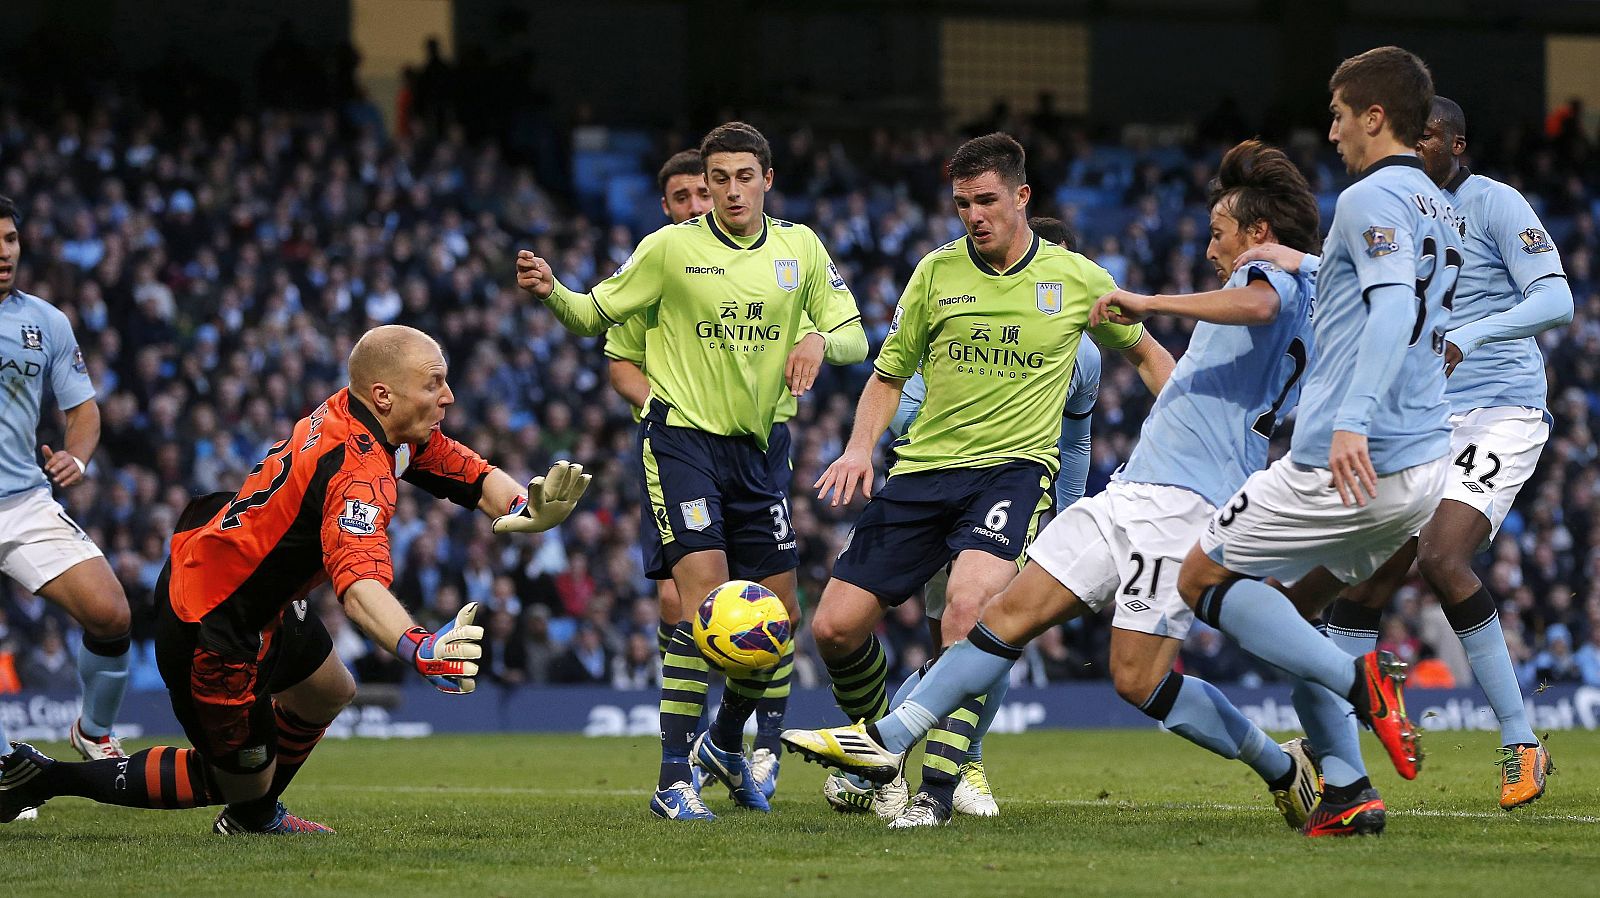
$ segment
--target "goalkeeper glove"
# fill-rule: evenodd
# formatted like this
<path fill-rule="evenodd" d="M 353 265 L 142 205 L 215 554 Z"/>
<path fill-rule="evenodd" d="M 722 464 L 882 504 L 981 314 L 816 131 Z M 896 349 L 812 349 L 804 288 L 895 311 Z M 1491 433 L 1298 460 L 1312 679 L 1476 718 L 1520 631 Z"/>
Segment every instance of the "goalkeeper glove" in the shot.
<path fill-rule="evenodd" d="M 495 533 L 526 532 L 542 532 L 558 525 L 568 517 L 590 483 L 592 475 L 583 473 L 583 466 L 563 461 L 555 462 L 548 475 L 533 478 L 528 484 L 528 495 L 515 501 L 507 513 L 494 519 L 491 527 Z"/>
<path fill-rule="evenodd" d="M 396 648 L 396 655 L 402 660 L 410 663 L 442 692 L 453 694 L 466 694 L 474 691 L 479 666 L 476 662 L 482 655 L 481 641 L 484 634 L 483 628 L 473 623 L 479 607 L 477 602 L 464 605 L 454 619 L 433 634 L 421 627 L 415 627 L 403 633 Z"/>

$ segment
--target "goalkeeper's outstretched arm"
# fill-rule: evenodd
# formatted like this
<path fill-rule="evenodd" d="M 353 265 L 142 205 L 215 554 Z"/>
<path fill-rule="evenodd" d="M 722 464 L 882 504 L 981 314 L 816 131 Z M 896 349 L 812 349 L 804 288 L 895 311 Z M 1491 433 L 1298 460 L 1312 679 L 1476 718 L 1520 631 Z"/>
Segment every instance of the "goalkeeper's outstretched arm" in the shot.
<path fill-rule="evenodd" d="M 484 629 L 474 624 L 478 603 L 467 603 L 450 623 L 433 633 L 419 626 L 388 588 L 377 580 L 361 579 L 350 585 L 340 597 L 348 617 L 366 635 L 379 645 L 388 647 L 400 659 L 407 662 L 443 692 L 464 694 L 474 691 Z"/>

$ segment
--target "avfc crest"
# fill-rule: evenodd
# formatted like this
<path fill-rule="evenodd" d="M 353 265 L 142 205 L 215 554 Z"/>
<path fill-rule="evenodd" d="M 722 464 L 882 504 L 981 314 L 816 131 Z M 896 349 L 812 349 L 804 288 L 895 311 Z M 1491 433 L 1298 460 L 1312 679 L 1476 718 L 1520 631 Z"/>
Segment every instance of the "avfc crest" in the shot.
<path fill-rule="evenodd" d="M 1399 247 L 1395 239 L 1395 228 L 1388 227 L 1371 226 L 1361 233 L 1366 245 L 1366 254 L 1371 258 L 1379 258 L 1398 251 Z"/>
<path fill-rule="evenodd" d="M 798 261 L 793 259 L 780 259 L 774 261 L 776 280 L 779 287 L 786 291 L 792 292 L 796 290 L 800 283 L 800 274 Z"/>
<path fill-rule="evenodd" d="M 21 345 L 24 350 L 30 350 L 43 351 L 42 330 L 36 325 L 23 324 L 21 328 Z"/>
<path fill-rule="evenodd" d="M 1054 315 L 1063 310 L 1063 284 L 1059 282 L 1038 282 L 1036 286 L 1036 303 L 1038 310 L 1047 315 Z"/>
<path fill-rule="evenodd" d="M 1524 244 L 1524 253 L 1535 254 L 1554 251 L 1554 247 L 1544 232 L 1536 228 L 1529 228 L 1519 233 L 1520 238 Z"/>
<path fill-rule="evenodd" d="M 395 460 L 395 464 L 394 473 L 396 478 L 402 477 L 411 464 L 413 451 L 411 444 L 404 443 L 396 448 L 394 456 Z"/>
<path fill-rule="evenodd" d="M 688 502 L 680 502 L 680 510 L 686 528 L 695 531 L 703 531 L 711 525 L 707 501 L 704 497 Z"/>

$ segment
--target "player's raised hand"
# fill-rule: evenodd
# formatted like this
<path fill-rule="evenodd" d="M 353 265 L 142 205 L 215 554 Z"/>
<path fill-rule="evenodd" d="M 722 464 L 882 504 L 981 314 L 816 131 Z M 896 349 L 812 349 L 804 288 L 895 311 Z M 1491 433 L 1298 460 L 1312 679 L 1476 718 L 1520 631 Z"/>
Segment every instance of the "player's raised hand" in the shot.
<path fill-rule="evenodd" d="M 543 532 L 561 523 L 569 516 L 589 485 L 593 475 L 584 473 L 582 466 L 563 460 L 555 463 L 547 475 L 535 477 L 529 482 L 527 496 L 514 504 L 507 514 L 495 518 L 491 526 L 495 533 L 524 532 Z"/>
<path fill-rule="evenodd" d="M 474 624 L 480 604 L 471 602 L 462 607 L 454 619 L 433 634 L 418 626 L 401 635 L 395 654 L 402 660 L 409 662 L 442 692 L 453 694 L 468 694 L 475 690 L 475 678 L 480 668 L 476 661 L 482 657 L 483 628 Z"/>
<path fill-rule="evenodd" d="M 1368 499 L 1377 497 L 1377 476 L 1371 462 L 1368 450 L 1368 441 L 1365 435 L 1347 431 L 1335 430 L 1332 435 L 1329 453 L 1329 464 L 1334 486 L 1338 491 L 1345 506 L 1366 506 Z"/>
<path fill-rule="evenodd" d="M 1150 297 L 1120 289 L 1116 289 L 1100 297 L 1091 310 L 1089 322 L 1091 326 L 1099 326 L 1106 323 L 1122 325 L 1133 325 L 1141 322 L 1148 318 Z"/>
<path fill-rule="evenodd" d="M 786 383 L 792 395 L 798 398 L 810 390 L 814 383 L 824 359 L 825 339 L 820 333 L 811 333 L 803 337 L 792 349 L 787 360 L 785 375 Z"/>
<path fill-rule="evenodd" d="M 519 250 L 516 260 L 517 285 L 542 300 L 549 297 L 554 287 L 554 276 L 548 263 L 528 250 Z"/>
<path fill-rule="evenodd" d="M 1247 249 L 1236 258 L 1234 268 L 1236 270 L 1252 261 L 1266 261 L 1292 274 L 1297 273 L 1307 253 L 1277 243 L 1265 243 Z"/>
<path fill-rule="evenodd" d="M 848 450 L 832 463 L 814 485 L 819 490 L 817 498 L 821 501 L 832 490 L 833 496 L 830 505 L 836 507 L 841 504 L 849 505 L 858 484 L 864 497 L 870 500 L 874 475 L 870 453 L 859 453 Z"/>
<path fill-rule="evenodd" d="M 82 480 L 87 467 L 74 456 L 65 451 L 53 451 L 47 444 L 42 446 L 45 464 L 43 469 L 54 485 L 63 488 L 71 486 Z"/>

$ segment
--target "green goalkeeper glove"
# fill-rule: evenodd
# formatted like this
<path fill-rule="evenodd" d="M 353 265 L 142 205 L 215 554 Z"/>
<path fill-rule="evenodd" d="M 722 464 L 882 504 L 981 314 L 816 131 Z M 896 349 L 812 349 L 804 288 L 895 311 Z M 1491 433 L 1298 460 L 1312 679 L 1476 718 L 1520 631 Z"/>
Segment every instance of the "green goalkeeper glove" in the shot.
<path fill-rule="evenodd" d="M 589 485 L 593 475 L 584 474 L 582 466 L 562 460 L 555 463 L 547 475 L 533 478 L 529 483 L 527 496 L 514 501 L 507 513 L 494 519 L 491 527 L 495 533 L 542 532 L 560 524 L 569 516 Z"/>

